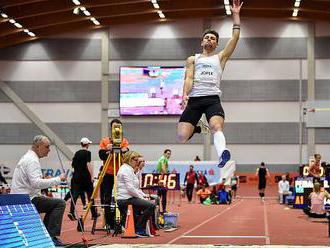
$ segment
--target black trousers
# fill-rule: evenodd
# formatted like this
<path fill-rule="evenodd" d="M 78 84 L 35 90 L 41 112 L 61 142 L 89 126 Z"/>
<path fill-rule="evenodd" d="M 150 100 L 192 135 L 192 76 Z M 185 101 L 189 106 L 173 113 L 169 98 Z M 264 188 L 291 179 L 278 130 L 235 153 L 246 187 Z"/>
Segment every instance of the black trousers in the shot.
<path fill-rule="evenodd" d="M 84 191 L 80 196 L 81 201 L 84 206 L 86 205 L 86 199 Z M 65 194 L 64 201 L 68 201 L 71 197 L 72 191 L 71 193 L 71 188 L 70 190 L 66 195 Z"/>
<path fill-rule="evenodd" d="M 310 217 L 315 218 L 324 218 L 326 217 L 326 213 L 322 214 L 311 213 L 310 211 L 311 211 L 310 207 L 307 207 L 303 209 L 303 212 Z"/>
<path fill-rule="evenodd" d="M 193 201 L 192 200 L 193 192 L 194 188 L 194 184 L 188 183 L 187 182 L 186 191 L 187 197 L 189 202 Z"/>
<path fill-rule="evenodd" d="M 91 198 L 93 191 L 93 185 L 92 181 L 89 180 L 91 179 L 87 179 L 85 180 L 72 180 L 71 185 L 71 191 L 73 199 L 71 199 L 70 213 L 75 216 L 75 214 L 74 207 L 77 201 L 78 197 L 85 194 L 85 191 L 89 202 L 91 199 Z M 93 218 L 96 218 L 97 216 L 96 208 L 92 205 L 94 205 L 94 199 L 92 202 L 91 213 Z M 76 216 L 77 218 L 80 216 Z M 74 205 L 73 203 L 74 201 Z"/>
<path fill-rule="evenodd" d="M 127 207 L 130 203 L 132 205 L 134 214 L 134 218 L 136 229 L 142 229 L 145 227 L 146 223 L 154 214 L 155 208 L 155 204 L 150 201 L 145 200 L 140 198 L 133 197 L 125 200 L 119 200 L 117 201 L 121 214 L 121 222 L 122 226 L 125 226 L 126 217 L 127 213 Z"/>
<path fill-rule="evenodd" d="M 36 196 L 38 197 L 34 197 L 31 201 L 34 205 L 39 213 L 45 213 L 45 216 L 43 221 L 45 226 L 51 237 L 60 236 L 61 232 L 62 222 L 63 216 L 65 209 L 66 204 L 64 200 L 56 198 L 52 198 L 44 196 Z"/>
<path fill-rule="evenodd" d="M 167 198 L 167 191 L 169 191 L 165 188 L 159 188 L 157 192 L 157 194 L 161 199 L 162 208 L 162 212 L 164 213 L 166 212 Z"/>
<path fill-rule="evenodd" d="M 111 211 L 111 207 L 110 207 L 112 199 L 112 194 L 114 183 L 114 175 L 109 174 L 105 174 L 101 186 L 101 203 L 108 206 L 106 206 L 104 207 L 105 213 L 105 221 L 108 226 L 110 226 L 111 229 L 114 229 L 115 219 L 115 211 Z"/>

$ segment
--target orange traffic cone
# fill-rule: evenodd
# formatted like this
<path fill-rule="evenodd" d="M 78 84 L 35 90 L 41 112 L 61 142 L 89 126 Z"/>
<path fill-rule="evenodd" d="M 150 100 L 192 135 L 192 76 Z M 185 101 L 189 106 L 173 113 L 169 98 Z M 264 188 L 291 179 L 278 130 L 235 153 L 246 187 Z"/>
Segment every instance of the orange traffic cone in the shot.
<path fill-rule="evenodd" d="M 128 206 L 126 219 L 125 226 L 125 231 L 123 235 L 122 234 L 122 238 L 136 238 L 138 237 L 136 233 L 135 232 L 135 226 L 134 222 L 133 209 L 131 204 L 129 205 Z"/>

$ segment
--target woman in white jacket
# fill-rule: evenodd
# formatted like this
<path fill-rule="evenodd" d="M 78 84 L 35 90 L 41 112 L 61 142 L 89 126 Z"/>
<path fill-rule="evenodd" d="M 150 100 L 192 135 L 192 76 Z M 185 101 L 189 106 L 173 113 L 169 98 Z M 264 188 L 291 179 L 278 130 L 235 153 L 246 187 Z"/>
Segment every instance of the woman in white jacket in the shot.
<path fill-rule="evenodd" d="M 146 223 L 154 213 L 155 205 L 149 201 L 147 196 L 140 188 L 135 186 L 139 185 L 139 180 L 134 171 L 139 167 L 141 161 L 142 155 L 137 152 L 133 151 L 129 151 L 125 153 L 123 160 L 124 164 L 120 168 L 117 175 L 117 201 L 119 208 L 121 212 L 122 220 L 122 224 L 124 223 L 127 211 L 127 207 L 130 203 L 133 208 L 135 220 L 136 232 L 137 234 L 145 236 L 145 231 L 143 228 L 146 224 Z"/>

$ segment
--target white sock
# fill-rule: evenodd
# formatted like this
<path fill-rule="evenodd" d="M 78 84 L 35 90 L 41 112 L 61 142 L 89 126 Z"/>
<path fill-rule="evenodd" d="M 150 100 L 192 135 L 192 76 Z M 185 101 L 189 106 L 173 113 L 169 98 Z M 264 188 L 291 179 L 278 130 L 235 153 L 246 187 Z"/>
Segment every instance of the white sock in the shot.
<path fill-rule="evenodd" d="M 218 156 L 219 157 L 220 157 L 222 153 L 226 148 L 226 142 L 225 137 L 222 131 L 218 131 L 214 133 L 214 143 Z"/>

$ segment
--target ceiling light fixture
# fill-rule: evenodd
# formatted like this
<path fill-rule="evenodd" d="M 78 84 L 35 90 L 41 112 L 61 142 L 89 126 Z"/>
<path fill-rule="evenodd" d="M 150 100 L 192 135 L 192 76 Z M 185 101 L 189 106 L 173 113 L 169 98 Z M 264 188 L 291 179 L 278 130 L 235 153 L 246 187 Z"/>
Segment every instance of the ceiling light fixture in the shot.
<path fill-rule="evenodd" d="M 16 20 L 10 17 L 7 14 L 6 15 L 0 7 L 0 16 L 3 18 L 8 19 L 8 22 L 12 24 L 17 28 L 31 36 L 35 37 L 36 35 L 28 30 L 29 29 L 24 28 L 23 25 L 17 22 L 16 21 Z M 34 35 L 31 35 L 32 34 Z"/>
<path fill-rule="evenodd" d="M 30 32 L 32 31 L 28 32 L 28 35 L 32 37 L 33 37 L 37 36 L 32 32 Z"/>
<path fill-rule="evenodd" d="M 81 8 L 77 7 L 73 9 L 73 14 L 78 15 L 79 15 L 80 11 L 80 9 Z"/>
<path fill-rule="evenodd" d="M 87 16 L 91 16 L 91 13 L 87 10 L 83 11 L 83 13 Z"/>
<path fill-rule="evenodd" d="M 156 9 L 158 14 L 161 19 L 165 19 L 165 17 L 164 13 L 160 10 L 159 11 L 160 7 L 157 1 L 158 0 L 150 0 L 150 1 L 153 5 L 154 9 Z"/>
<path fill-rule="evenodd" d="M 232 13 L 231 12 L 229 0 L 224 0 L 224 4 L 225 10 L 226 15 L 231 15 Z"/>
<path fill-rule="evenodd" d="M 72 2 L 76 5 L 80 5 L 80 1 L 76 0 L 72 0 Z"/>
<path fill-rule="evenodd" d="M 18 28 L 22 28 L 23 27 L 20 23 L 17 22 L 13 24 Z"/>
<path fill-rule="evenodd" d="M 93 17 L 89 19 L 96 25 L 100 25 L 100 22 L 97 20 L 95 20 L 97 19 Z"/>
<path fill-rule="evenodd" d="M 293 17 L 297 17 L 298 15 L 300 5 L 301 7 L 302 0 L 295 0 L 294 5 L 294 9 L 292 15 Z"/>
<path fill-rule="evenodd" d="M 294 9 L 292 15 L 293 17 L 297 17 L 298 15 L 298 13 L 299 9 Z"/>
<path fill-rule="evenodd" d="M 8 15 L 2 12 L 1 15 L 3 18 L 8 18 Z"/>

